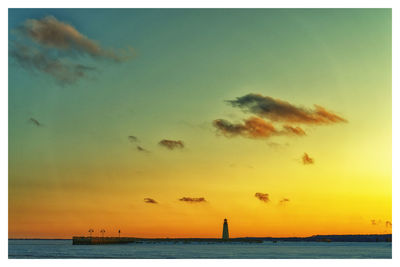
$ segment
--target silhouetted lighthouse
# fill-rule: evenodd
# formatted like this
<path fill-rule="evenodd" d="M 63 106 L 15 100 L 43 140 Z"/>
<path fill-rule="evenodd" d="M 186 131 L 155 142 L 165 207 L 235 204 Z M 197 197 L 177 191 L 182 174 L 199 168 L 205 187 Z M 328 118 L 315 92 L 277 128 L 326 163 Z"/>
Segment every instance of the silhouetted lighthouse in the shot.
<path fill-rule="evenodd" d="M 222 240 L 227 240 L 229 239 L 229 235 L 228 226 L 227 219 L 224 219 L 223 227 Z"/>

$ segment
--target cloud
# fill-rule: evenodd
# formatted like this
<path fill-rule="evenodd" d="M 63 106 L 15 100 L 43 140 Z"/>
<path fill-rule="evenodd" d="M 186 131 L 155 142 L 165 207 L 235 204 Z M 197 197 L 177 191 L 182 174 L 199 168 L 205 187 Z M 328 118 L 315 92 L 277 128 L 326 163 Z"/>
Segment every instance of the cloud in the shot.
<path fill-rule="evenodd" d="M 220 132 L 226 136 L 230 137 L 240 135 L 251 138 L 267 138 L 278 133 L 278 132 L 273 125 L 267 122 L 260 118 L 252 117 L 244 121 L 244 124 L 234 124 L 222 119 L 214 120 L 213 124 Z"/>
<path fill-rule="evenodd" d="M 68 61 L 59 59 L 45 52 L 43 52 L 35 48 L 31 47 L 18 43 L 14 43 L 13 47 L 10 50 L 10 56 L 14 58 L 22 67 L 28 70 L 35 71 L 35 70 L 46 73 L 54 78 L 59 84 L 63 85 L 67 84 L 71 84 L 75 82 L 80 78 L 87 77 L 87 73 L 95 70 L 95 68 L 79 64 L 72 63 Z"/>
<path fill-rule="evenodd" d="M 150 204 L 157 204 L 159 203 L 155 200 L 151 198 L 144 198 L 144 202 Z"/>
<path fill-rule="evenodd" d="M 96 70 L 97 68 L 74 62 L 76 62 L 78 56 L 88 56 L 94 59 L 102 59 L 115 62 L 122 62 L 134 56 L 133 48 L 117 51 L 113 49 L 107 49 L 101 46 L 98 42 L 87 37 L 71 25 L 60 21 L 52 16 L 47 16 L 40 19 L 28 19 L 20 26 L 11 32 L 17 34 L 17 39 L 10 42 L 9 54 L 19 64 L 24 68 L 33 71 L 37 70 L 53 77 L 60 85 L 72 84 L 82 78 L 87 77 L 88 72 Z"/>
<path fill-rule="evenodd" d="M 373 226 L 381 225 L 383 223 L 382 220 L 371 219 L 370 221 Z M 392 224 L 391 221 L 385 221 L 385 227 L 388 228 L 392 228 Z"/>
<path fill-rule="evenodd" d="M 306 165 L 310 164 L 314 164 L 314 159 L 310 157 L 308 157 L 310 156 L 306 153 L 305 152 L 302 158 L 303 164 Z"/>
<path fill-rule="evenodd" d="M 281 199 L 279 203 L 282 204 L 286 204 L 284 203 L 291 201 L 287 198 L 282 198 L 284 199 Z"/>
<path fill-rule="evenodd" d="M 141 152 L 149 152 L 149 151 L 140 146 L 137 146 L 137 150 Z"/>
<path fill-rule="evenodd" d="M 270 201 L 269 196 L 269 194 L 265 193 L 261 193 L 257 192 L 256 194 L 255 192 L 255 197 L 257 198 L 261 201 L 266 202 L 266 203 Z"/>
<path fill-rule="evenodd" d="M 183 197 L 178 200 L 181 201 L 191 203 L 199 203 L 206 202 L 205 198 L 203 197 L 196 198 L 188 197 Z"/>
<path fill-rule="evenodd" d="M 139 139 L 135 136 L 128 136 L 128 140 L 131 142 L 137 142 L 138 140 Z"/>
<path fill-rule="evenodd" d="M 245 123 L 240 123 L 234 124 L 226 120 L 222 119 L 218 119 L 213 121 L 213 125 L 224 135 L 227 137 L 242 136 L 249 138 L 262 138 L 266 139 L 272 136 L 285 135 L 294 135 L 301 136 L 306 134 L 300 127 L 294 127 L 287 125 L 284 126 L 282 130 L 278 130 L 270 123 L 261 118 L 255 117 L 251 117 L 243 121 Z"/>
<path fill-rule="evenodd" d="M 27 19 L 24 24 L 17 29 L 17 31 L 28 37 L 36 43 L 44 47 L 57 49 L 62 51 L 66 51 L 81 54 L 86 54 L 92 57 L 112 60 L 118 62 L 125 60 L 133 56 L 133 49 L 117 52 L 113 49 L 106 49 L 100 46 L 98 42 L 90 39 L 81 33 L 71 25 L 60 21 L 52 16 L 47 16 L 40 19 Z"/>
<path fill-rule="evenodd" d="M 305 131 L 302 128 L 298 127 L 294 127 L 289 125 L 285 125 L 283 126 L 287 133 L 291 133 L 298 136 L 302 136 L 306 135 Z"/>
<path fill-rule="evenodd" d="M 177 141 L 173 140 L 168 140 L 164 139 L 159 142 L 159 145 L 163 146 L 171 150 L 176 149 L 180 149 L 184 148 L 184 143 L 182 141 L 178 140 Z"/>
<path fill-rule="evenodd" d="M 232 100 L 226 101 L 234 107 L 238 107 L 244 110 L 262 117 L 267 118 L 273 121 L 277 121 L 294 123 L 313 124 L 328 124 L 342 122 L 346 122 L 345 119 L 331 112 L 320 106 L 315 105 L 313 109 L 306 108 L 295 106 L 287 102 L 267 96 L 263 96 L 259 94 L 249 94 L 236 98 L 236 100 Z"/>
<path fill-rule="evenodd" d="M 30 118 L 29 121 L 31 123 L 38 127 L 42 126 L 42 124 L 37 120 L 33 118 Z"/>
<path fill-rule="evenodd" d="M 372 219 L 371 222 L 372 225 L 377 226 L 375 225 L 379 225 L 383 222 L 380 220 Z"/>

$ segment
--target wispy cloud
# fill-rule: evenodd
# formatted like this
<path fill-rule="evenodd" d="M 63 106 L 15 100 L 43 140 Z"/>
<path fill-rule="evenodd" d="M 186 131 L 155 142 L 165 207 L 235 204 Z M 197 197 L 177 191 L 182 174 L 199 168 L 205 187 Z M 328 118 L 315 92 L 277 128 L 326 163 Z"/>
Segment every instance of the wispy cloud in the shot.
<path fill-rule="evenodd" d="M 259 192 L 255 193 L 255 197 L 259 199 L 259 200 L 264 202 L 266 203 L 270 201 L 269 196 L 270 195 L 266 193 L 262 193 Z"/>
<path fill-rule="evenodd" d="M 194 198 L 192 197 L 183 197 L 178 200 L 180 201 L 190 203 L 199 203 L 206 202 L 205 198 L 203 197 Z"/>
<path fill-rule="evenodd" d="M 157 204 L 159 203 L 155 200 L 151 198 L 144 198 L 144 202 L 150 204 Z"/>
<path fill-rule="evenodd" d="M 375 226 L 376 225 L 380 224 L 382 222 L 379 220 L 371 219 L 371 224 Z"/>
<path fill-rule="evenodd" d="M 243 121 L 245 123 L 237 123 L 235 124 L 223 119 L 214 120 L 213 124 L 218 130 L 221 133 L 227 137 L 242 136 L 249 138 L 263 138 L 265 139 L 273 136 L 286 135 L 294 135 L 301 136 L 306 134 L 300 127 L 294 127 L 286 125 L 280 130 L 276 129 L 272 123 L 268 122 L 261 118 L 257 117 L 251 117 Z"/>
<path fill-rule="evenodd" d="M 313 124 L 328 124 L 342 122 L 346 122 L 346 120 L 335 113 L 327 111 L 326 109 L 318 105 L 314 105 L 314 109 L 300 107 L 293 105 L 288 102 L 277 99 L 267 96 L 263 96 L 259 94 L 248 94 L 233 100 L 226 101 L 234 107 L 238 107 L 244 110 L 257 115 L 274 121 L 278 121 L 294 123 Z"/>
<path fill-rule="evenodd" d="M 96 68 L 80 64 L 76 64 L 71 62 L 67 60 L 63 60 L 33 47 L 28 46 L 18 43 L 14 43 L 13 47 L 10 50 L 10 56 L 14 58 L 22 67 L 28 70 L 35 71 L 43 72 L 53 77 L 58 83 L 62 85 L 71 84 L 75 82 L 80 78 L 87 77 L 87 73 L 96 70 Z"/>
<path fill-rule="evenodd" d="M 138 151 L 143 152 L 147 152 L 147 153 L 151 152 L 149 151 L 144 148 L 140 146 L 138 146 L 136 147 Z"/>
<path fill-rule="evenodd" d="M 236 124 L 230 123 L 229 121 L 221 119 L 215 120 L 213 123 L 216 128 L 224 135 L 230 137 L 240 135 L 245 136 L 251 138 L 267 138 L 278 133 L 278 132 L 273 125 L 267 122 L 260 118 L 254 117 L 248 118 L 250 119 L 245 120 L 243 124 L 240 123 Z"/>
<path fill-rule="evenodd" d="M 174 141 L 176 140 L 170 140 L 164 139 L 159 142 L 159 145 L 163 146 L 169 149 L 169 150 L 180 149 L 184 148 L 184 143 L 180 140 Z"/>
<path fill-rule="evenodd" d="M 307 153 L 304 153 L 303 158 L 302 156 L 302 161 L 304 165 L 314 164 L 314 159 L 310 157 Z"/>
<path fill-rule="evenodd" d="M 286 131 L 286 133 L 292 133 L 293 135 L 302 136 L 306 135 L 305 131 L 301 128 L 297 126 L 298 127 L 294 127 L 289 125 L 285 125 L 283 126 Z"/>
<path fill-rule="evenodd" d="M 383 221 L 379 219 L 372 219 L 370 220 L 371 224 L 371 225 L 375 226 L 382 225 L 383 223 Z M 391 221 L 385 221 L 385 223 L 384 224 L 386 228 L 392 228 L 392 224 Z"/>
<path fill-rule="evenodd" d="M 107 49 L 101 46 L 97 41 L 90 39 L 80 32 L 70 24 L 57 20 L 54 16 L 47 16 L 40 19 L 28 19 L 19 27 L 11 32 L 18 34 L 18 40 L 10 42 L 10 56 L 14 58 L 22 67 L 29 70 L 42 72 L 51 76 L 61 85 L 72 84 L 82 78 L 87 77 L 88 72 L 96 70 L 96 68 L 79 63 L 75 63 L 78 55 L 89 56 L 95 59 L 102 59 L 117 62 L 123 61 L 132 57 L 134 53 L 132 48 L 118 51 L 114 49 Z"/>
<path fill-rule="evenodd" d="M 288 198 L 285 198 L 281 199 L 279 203 L 282 205 L 290 201 Z"/>
<path fill-rule="evenodd" d="M 38 127 L 42 126 L 42 125 L 39 121 L 34 118 L 31 118 L 27 121 Z"/>
<path fill-rule="evenodd" d="M 127 50 L 122 50 L 118 52 L 113 49 L 107 49 L 101 46 L 97 41 L 90 39 L 86 36 L 78 31 L 75 27 L 67 23 L 60 21 L 53 16 L 47 16 L 40 19 L 27 19 L 24 24 L 17 29 L 17 31 L 28 37 L 33 41 L 40 45 L 48 48 L 52 48 L 73 53 L 84 54 L 97 58 L 109 59 L 118 62 L 125 60 L 133 56 L 133 51 L 131 48 Z"/>

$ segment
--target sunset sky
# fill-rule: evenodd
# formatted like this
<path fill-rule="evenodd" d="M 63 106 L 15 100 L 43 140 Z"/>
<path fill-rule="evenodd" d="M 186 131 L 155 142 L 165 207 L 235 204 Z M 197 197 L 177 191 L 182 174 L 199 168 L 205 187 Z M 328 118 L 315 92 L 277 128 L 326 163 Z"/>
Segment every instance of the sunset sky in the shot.
<path fill-rule="evenodd" d="M 218 10 L 196 9 L 9 9 L 9 238 L 70 238 L 74 235 L 88 235 L 87 229 L 106 230 L 106 236 L 117 236 L 120 228 L 123 237 L 221 237 L 223 218 L 228 218 L 230 237 L 260 236 L 265 237 L 308 236 L 318 234 L 380 234 L 392 232 L 391 111 L 391 9 L 257 9 Z"/>

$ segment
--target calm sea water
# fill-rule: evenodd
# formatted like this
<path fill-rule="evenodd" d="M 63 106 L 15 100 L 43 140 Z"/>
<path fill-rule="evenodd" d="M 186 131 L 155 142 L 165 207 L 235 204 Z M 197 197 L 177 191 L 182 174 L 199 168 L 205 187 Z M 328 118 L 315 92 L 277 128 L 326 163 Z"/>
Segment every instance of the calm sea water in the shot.
<path fill-rule="evenodd" d="M 214 259 L 218 258 L 233 259 L 250 259 L 254 258 L 263 259 L 285 259 L 292 258 L 297 259 L 306 258 L 311 259 L 324 258 L 328 259 L 347 258 L 392 258 L 392 244 L 381 242 L 333 242 L 329 243 L 319 242 L 280 242 L 274 243 L 270 242 L 256 243 L 197 243 L 193 242 L 188 244 L 180 243 L 154 243 L 99 245 L 72 245 L 72 240 L 9 240 L 9 258 L 58 258 L 62 259 L 69 258 L 125 258 L 148 259 L 184 259 L 205 258 Z"/>

